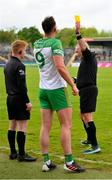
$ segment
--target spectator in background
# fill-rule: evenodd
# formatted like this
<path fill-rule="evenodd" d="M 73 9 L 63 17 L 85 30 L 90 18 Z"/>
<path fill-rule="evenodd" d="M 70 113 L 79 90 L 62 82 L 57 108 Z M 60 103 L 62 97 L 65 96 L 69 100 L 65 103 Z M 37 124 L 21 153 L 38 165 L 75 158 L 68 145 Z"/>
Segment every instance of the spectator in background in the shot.
<path fill-rule="evenodd" d="M 111 59 L 111 54 L 112 56 L 111 52 L 111 48 L 109 51 L 109 62 Z"/>
<path fill-rule="evenodd" d="M 106 61 L 106 52 L 107 51 L 103 50 L 103 60 Z"/>

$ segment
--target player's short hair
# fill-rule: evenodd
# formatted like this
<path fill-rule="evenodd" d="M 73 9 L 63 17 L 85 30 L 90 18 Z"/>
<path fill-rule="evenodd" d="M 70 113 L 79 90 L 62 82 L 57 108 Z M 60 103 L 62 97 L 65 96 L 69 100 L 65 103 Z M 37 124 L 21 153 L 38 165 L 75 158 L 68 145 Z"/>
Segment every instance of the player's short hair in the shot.
<path fill-rule="evenodd" d="M 18 40 L 14 41 L 11 45 L 11 51 L 15 54 L 19 54 L 23 49 L 24 48 L 28 46 L 28 43 L 26 41 L 22 40 Z"/>
<path fill-rule="evenodd" d="M 56 28 L 56 23 L 53 17 L 51 16 L 47 17 L 42 21 L 42 27 L 45 33 L 48 34 L 51 32 L 52 32 L 53 28 Z"/>

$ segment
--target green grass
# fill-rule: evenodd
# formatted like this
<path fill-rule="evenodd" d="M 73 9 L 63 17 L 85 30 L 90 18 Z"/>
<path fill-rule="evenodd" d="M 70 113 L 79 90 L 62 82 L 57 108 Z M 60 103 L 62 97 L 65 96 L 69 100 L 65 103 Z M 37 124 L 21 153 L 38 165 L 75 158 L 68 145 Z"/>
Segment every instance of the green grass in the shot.
<path fill-rule="evenodd" d="M 79 98 L 72 95 L 70 88 L 68 88 L 73 108 L 73 118 L 72 123 L 73 121 L 72 134 L 72 143 L 73 153 L 74 157 L 79 158 L 86 160 L 99 161 L 112 162 L 112 140 L 111 142 L 112 136 L 112 81 L 111 74 L 112 70 L 108 68 L 106 69 L 98 69 L 98 81 L 99 93 L 97 105 L 97 110 L 94 114 L 94 120 L 96 124 L 98 141 L 102 150 L 102 152 L 98 154 L 94 155 L 84 155 L 80 152 L 85 148 L 80 145 L 80 140 L 86 138 L 85 132 L 84 132 L 82 124 L 79 118 Z M 60 143 L 60 126 L 55 112 L 54 114 L 54 118 L 52 127 L 50 135 L 50 152 L 53 156 L 53 160 L 59 164 L 58 169 L 54 172 L 45 174 L 41 173 L 41 169 L 40 169 L 42 161 L 42 157 L 40 155 L 36 155 L 39 160 L 35 163 L 30 164 L 13 162 L 8 160 L 8 149 L 3 154 L 0 149 L 0 178 L 27 178 L 52 179 L 58 178 L 62 179 L 67 178 L 78 178 L 111 178 L 112 176 L 111 172 L 112 165 L 108 165 L 95 163 L 89 163 L 81 161 L 79 163 L 87 168 L 87 172 L 83 174 L 74 175 L 69 174 L 65 174 L 62 168 L 63 164 L 63 160 L 55 156 L 57 155 L 62 156 L 63 152 Z M 30 98 L 33 105 L 33 109 L 31 115 L 31 119 L 28 125 L 27 134 L 26 149 L 35 151 L 40 153 L 39 137 L 39 133 L 41 122 L 40 120 L 39 101 L 37 96 L 38 92 L 38 82 L 39 78 L 38 75 L 38 71 L 36 67 L 27 67 L 27 77 L 28 93 Z M 5 90 L 4 79 L 3 68 L 0 68 L 0 147 L 8 147 L 7 139 L 7 135 L 8 121 L 6 107 L 6 94 Z M 77 69 L 73 68 L 69 68 L 70 72 L 72 76 L 75 76 Z M 11 167 L 15 168 L 14 169 L 14 173 L 11 172 Z M 21 167 L 23 169 L 21 172 Z"/>
<path fill-rule="evenodd" d="M 100 168 L 100 170 L 88 168 L 86 172 L 81 174 L 76 174 L 64 172 L 63 167 L 62 165 L 58 165 L 57 169 L 54 171 L 49 172 L 45 173 L 44 174 L 41 170 L 42 165 L 42 161 L 38 160 L 37 162 L 29 163 L 24 163 L 26 162 L 20 163 L 22 162 L 18 163 L 17 161 L 13 161 L 13 164 L 12 161 L 8 160 L 6 155 L 4 154 L 0 154 L 0 164 L 1 162 L 2 166 L 0 166 L 0 180 L 1 178 L 4 179 L 24 179 L 88 179 L 100 179 L 111 179 L 112 175 L 112 173 L 107 172 L 104 170 L 103 172 Z"/>

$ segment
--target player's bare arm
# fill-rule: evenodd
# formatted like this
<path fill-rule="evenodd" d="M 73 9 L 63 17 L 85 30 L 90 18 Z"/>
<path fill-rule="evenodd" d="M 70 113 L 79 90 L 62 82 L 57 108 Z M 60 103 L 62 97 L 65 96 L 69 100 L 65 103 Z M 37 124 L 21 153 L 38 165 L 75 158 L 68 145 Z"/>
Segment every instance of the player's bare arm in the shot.
<path fill-rule="evenodd" d="M 73 80 L 70 76 L 64 63 L 63 57 L 61 56 L 53 56 L 54 63 L 56 68 L 65 81 L 71 86 L 73 93 L 73 95 L 77 95 L 78 94 L 78 90 L 74 84 Z"/>

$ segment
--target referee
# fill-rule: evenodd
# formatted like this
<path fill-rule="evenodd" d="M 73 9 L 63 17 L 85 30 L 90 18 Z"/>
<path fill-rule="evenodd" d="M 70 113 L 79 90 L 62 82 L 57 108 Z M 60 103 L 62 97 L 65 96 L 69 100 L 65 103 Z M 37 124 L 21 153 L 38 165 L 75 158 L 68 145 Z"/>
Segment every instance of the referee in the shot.
<path fill-rule="evenodd" d="M 23 63 L 21 61 L 24 57 L 27 45 L 29 45 L 24 41 L 20 40 L 16 40 L 16 41 L 12 43 L 11 48 L 11 55 L 10 59 L 6 65 L 4 69 L 5 79 L 6 91 L 8 95 L 7 98 L 7 107 L 9 120 L 8 140 L 10 148 L 10 152 L 9 159 L 18 159 L 18 161 L 34 161 L 37 159 L 35 158 L 34 158 L 25 153 L 25 137 L 27 122 L 28 119 L 30 119 L 30 112 L 32 108 L 32 105 L 29 100 L 27 93 L 26 80 L 25 71 L 25 67 Z M 16 128 L 18 129 L 17 132 L 17 138 L 18 150 L 18 154 L 15 146 Z"/>
<path fill-rule="evenodd" d="M 81 36 L 80 31 L 80 22 L 77 22 L 75 26 L 76 36 L 78 43 L 75 49 L 75 54 L 76 52 L 79 59 L 80 57 L 81 61 L 79 68 L 77 77 L 77 81 L 76 83 L 79 90 L 80 102 L 80 115 L 85 129 L 87 134 L 87 140 L 81 142 L 82 145 L 91 145 L 91 148 L 84 151 L 83 153 L 86 154 L 92 154 L 97 153 L 101 151 L 100 147 L 98 145 L 96 135 L 96 129 L 95 124 L 93 121 L 92 111 L 93 112 L 95 112 L 96 106 L 97 97 L 98 93 L 98 89 L 96 84 L 97 72 L 97 62 L 94 53 L 91 52 L 89 48 L 87 43 L 85 41 Z"/>

